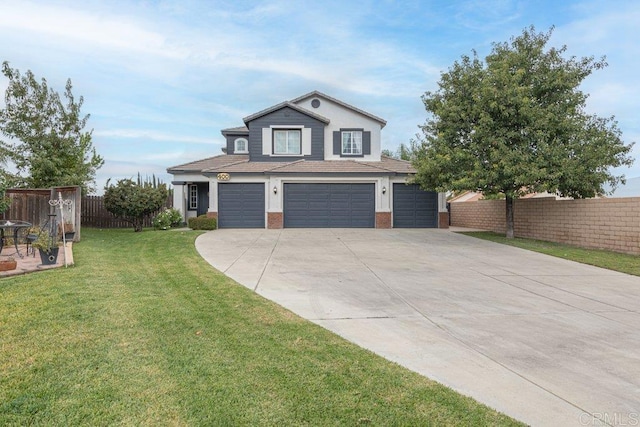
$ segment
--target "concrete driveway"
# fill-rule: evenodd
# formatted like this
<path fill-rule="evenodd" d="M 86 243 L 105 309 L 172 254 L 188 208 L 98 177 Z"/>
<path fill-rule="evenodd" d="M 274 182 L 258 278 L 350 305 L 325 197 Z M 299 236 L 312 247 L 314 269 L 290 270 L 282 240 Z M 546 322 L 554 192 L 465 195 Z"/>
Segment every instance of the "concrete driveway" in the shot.
<path fill-rule="evenodd" d="M 201 235 L 196 242 L 197 251 L 214 267 L 259 294 L 361 346 L 529 424 L 554 426 L 587 425 L 640 425 L 640 278 L 584 265 L 464 236 L 443 230 L 306 229 L 262 230 L 219 230 Z"/>

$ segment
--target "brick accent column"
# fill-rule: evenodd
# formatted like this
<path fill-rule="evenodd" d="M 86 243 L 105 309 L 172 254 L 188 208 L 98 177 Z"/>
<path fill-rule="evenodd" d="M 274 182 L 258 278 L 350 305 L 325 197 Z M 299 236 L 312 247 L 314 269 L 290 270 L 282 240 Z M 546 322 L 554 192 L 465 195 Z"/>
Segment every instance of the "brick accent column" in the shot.
<path fill-rule="evenodd" d="M 439 212 L 438 215 L 438 228 L 445 229 L 449 228 L 449 212 Z"/>
<path fill-rule="evenodd" d="M 267 228 L 270 229 L 282 229 L 283 227 L 283 213 L 281 212 L 268 212 L 268 221 Z"/>
<path fill-rule="evenodd" d="M 216 218 L 217 220 L 218 216 L 218 212 L 207 212 L 206 216 L 209 218 Z"/>
<path fill-rule="evenodd" d="M 390 229 L 391 227 L 391 213 L 389 212 L 376 212 L 375 215 L 375 227 L 377 228 L 386 229 Z"/>

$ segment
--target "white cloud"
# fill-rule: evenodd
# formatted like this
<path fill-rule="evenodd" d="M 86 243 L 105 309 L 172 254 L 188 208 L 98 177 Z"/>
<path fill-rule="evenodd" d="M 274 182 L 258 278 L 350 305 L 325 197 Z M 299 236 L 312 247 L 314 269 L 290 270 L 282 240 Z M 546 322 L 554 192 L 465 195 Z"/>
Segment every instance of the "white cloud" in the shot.
<path fill-rule="evenodd" d="M 217 144 L 210 138 L 203 138 L 193 137 L 186 135 L 182 135 L 168 134 L 150 130 L 136 129 L 109 129 L 111 130 L 94 131 L 93 135 L 96 137 L 107 138 L 141 139 L 156 141 L 161 141 L 202 144 L 215 145 Z"/>
<path fill-rule="evenodd" d="M 72 7 L 54 6 L 40 3 L 22 2 L 5 2 L 0 19 L 0 26 L 16 31 L 38 33 L 50 38 L 63 38 L 79 44 L 122 51 L 144 52 L 175 59 L 184 59 L 189 53 L 178 45 L 171 45 L 165 36 L 157 32 L 143 28 L 140 23 L 125 15 L 115 14 L 98 14 Z"/>

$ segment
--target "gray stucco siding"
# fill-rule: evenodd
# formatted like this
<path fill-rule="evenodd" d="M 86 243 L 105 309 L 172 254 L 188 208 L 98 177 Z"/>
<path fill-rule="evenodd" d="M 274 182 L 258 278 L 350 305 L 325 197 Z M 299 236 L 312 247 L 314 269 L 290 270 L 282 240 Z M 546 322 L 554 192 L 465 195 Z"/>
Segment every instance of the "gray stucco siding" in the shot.
<path fill-rule="evenodd" d="M 265 162 L 271 162 L 294 161 L 297 159 L 314 160 L 324 160 L 324 130 L 325 124 L 318 120 L 287 107 L 281 109 L 255 119 L 247 123 L 249 130 L 249 153 L 250 161 Z M 262 128 L 269 128 L 273 125 L 278 126 L 303 126 L 311 129 L 311 155 L 287 156 L 271 156 L 263 154 Z"/>

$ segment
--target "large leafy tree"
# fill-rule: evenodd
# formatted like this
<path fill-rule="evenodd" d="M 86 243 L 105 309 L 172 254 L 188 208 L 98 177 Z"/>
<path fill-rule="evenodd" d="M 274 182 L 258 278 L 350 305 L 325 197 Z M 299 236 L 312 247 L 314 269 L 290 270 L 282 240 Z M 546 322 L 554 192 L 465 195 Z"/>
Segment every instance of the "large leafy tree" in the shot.
<path fill-rule="evenodd" d="M 18 186 L 49 188 L 53 186 L 80 185 L 85 194 L 95 190 L 95 173 L 105 163 L 92 144 L 92 132 L 84 129 L 90 116 L 82 114 L 83 96 L 76 100 L 72 92 L 71 79 L 67 80 L 63 97 L 49 87 L 46 79 L 37 80 L 32 72 L 28 71 L 23 75 L 16 69 L 12 69 L 6 61 L 2 63 L 2 73 L 9 81 L 5 94 L 5 107 L 0 110 L 0 133 L 7 138 L 0 142 L 0 158 L 7 158 L 15 167 L 17 172 L 11 179 Z"/>
<path fill-rule="evenodd" d="M 169 194 L 165 184 L 157 182 L 154 176 L 153 180 L 148 179 L 143 182 L 139 174 L 137 182 L 131 179 L 122 179 L 117 181 L 115 185 L 111 184 L 109 180 L 105 186 L 104 201 L 105 208 L 115 216 L 120 218 L 132 224 L 136 233 L 142 231 L 145 218 L 149 217 L 159 211 L 164 205 Z"/>
<path fill-rule="evenodd" d="M 579 88 L 582 81 L 594 71 L 607 66 L 604 59 L 565 57 L 566 45 L 559 49 L 546 47 L 553 29 L 539 34 L 530 26 L 520 36 L 511 38 L 510 42 L 494 43 L 491 53 L 482 62 L 474 51 L 472 57 L 464 56 L 442 75 L 437 91 L 424 93 L 422 100 L 430 116 L 425 124 L 415 162 L 417 170 L 416 181 L 426 188 L 442 191 L 479 191 L 488 196 L 502 194 L 506 199 L 507 237 L 513 237 L 513 200 L 527 193 L 546 191 L 576 198 L 591 197 L 605 193 L 605 183 L 613 189 L 620 183 L 624 183 L 624 176 L 614 176 L 610 168 L 633 164 L 629 154 L 632 144 L 625 145 L 614 117 L 604 118 L 585 113 L 586 95 Z"/>

